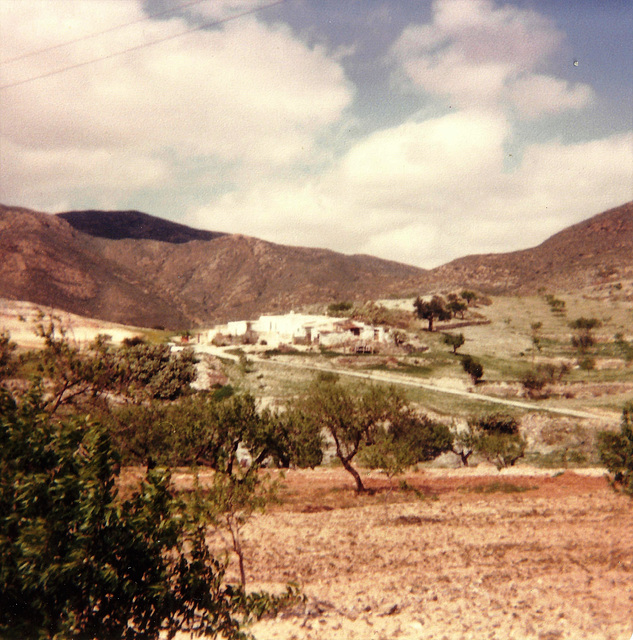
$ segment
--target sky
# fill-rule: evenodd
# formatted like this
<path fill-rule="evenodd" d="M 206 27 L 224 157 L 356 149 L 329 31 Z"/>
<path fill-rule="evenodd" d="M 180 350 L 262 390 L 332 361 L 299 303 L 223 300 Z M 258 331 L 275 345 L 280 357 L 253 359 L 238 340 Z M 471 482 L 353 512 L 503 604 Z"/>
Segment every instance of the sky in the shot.
<path fill-rule="evenodd" d="M 633 198 L 633 3 L 629 0 L 219 0 L 0 0 L 0 202 L 53 213 L 79 209 L 135 209 L 195 227 L 253 236 L 281 244 L 321 247 L 350 254 L 360 252 L 429 269 L 464 255 L 515 250 L 535 246 L 558 231 Z"/>

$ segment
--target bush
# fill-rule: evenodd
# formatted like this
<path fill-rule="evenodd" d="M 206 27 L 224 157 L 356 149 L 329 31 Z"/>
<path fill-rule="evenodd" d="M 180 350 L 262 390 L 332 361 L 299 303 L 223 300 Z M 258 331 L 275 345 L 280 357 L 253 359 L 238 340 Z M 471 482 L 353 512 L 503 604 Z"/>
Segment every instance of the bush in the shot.
<path fill-rule="evenodd" d="M 472 418 L 468 421 L 469 429 L 473 435 L 472 442 L 475 450 L 496 466 L 498 470 L 514 465 L 520 458 L 524 457 L 526 449 L 526 443 L 520 434 L 518 422 L 515 418 L 507 414 L 498 413 Z"/>
<path fill-rule="evenodd" d="M 633 402 L 628 402 L 623 409 L 620 432 L 603 431 L 598 434 L 598 450 L 601 461 L 608 469 L 614 487 L 619 489 L 628 495 L 633 496 Z"/>
<path fill-rule="evenodd" d="M 469 355 L 462 356 L 462 367 L 465 372 L 471 377 L 473 384 L 478 384 L 483 376 L 484 369 L 482 364 L 476 359 Z"/>
<path fill-rule="evenodd" d="M 18 404 L 9 393 L 0 389 L 0 635 L 4 638 L 122 638 L 133 640 L 173 637 L 177 629 L 235 640 L 246 637 L 240 628 L 254 613 L 266 611 L 278 602 L 264 594 L 248 594 L 224 581 L 225 565 L 211 556 L 205 542 L 205 525 L 171 493 L 169 474 L 156 470 L 149 472 L 136 495 L 124 502 L 117 499 L 115 482 L 119 463 L 106 431 L 98 425 L 76 418 L 57 423 L 44 411 L 40 392 L 36 387 Z"/>

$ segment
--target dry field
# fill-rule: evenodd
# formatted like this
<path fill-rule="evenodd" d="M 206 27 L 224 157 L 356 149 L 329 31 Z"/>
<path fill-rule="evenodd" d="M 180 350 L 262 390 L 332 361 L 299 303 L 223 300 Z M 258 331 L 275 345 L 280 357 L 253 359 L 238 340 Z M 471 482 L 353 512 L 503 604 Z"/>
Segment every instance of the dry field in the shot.
<path fill-rule="evenodd" d="M 245 533 L 249 586 L 275 590 L 288 581 L 298 581 L 307 597 L 306 604 L 252 627 L 257 640 L 309 640 L 450 639 L 629 640 L 633 631 L 633 501 L 612 491 L 600 470 L 560 473 L 522 468 L 499 474 L 491 468 L 467 470 L 427 470 L 406 476 L 410 490 L 389 492 L 386 480 L 378 475 L 368 476 L 373 495 L 356 497 L 344 470 L 289 471 L 281 505 L 248 523 Z"/>

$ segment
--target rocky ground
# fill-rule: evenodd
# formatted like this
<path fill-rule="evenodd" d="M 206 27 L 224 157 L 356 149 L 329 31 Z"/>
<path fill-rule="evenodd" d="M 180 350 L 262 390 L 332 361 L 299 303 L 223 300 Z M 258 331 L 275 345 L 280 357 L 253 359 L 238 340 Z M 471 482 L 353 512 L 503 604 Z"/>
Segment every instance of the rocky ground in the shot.
<path fill-rule="evenodd" d="M 357 498 L 345 473 L 339 470 L 291 471 L 287 476 L 282 505 L 248 523 L 245 533 L 249 587 L 276 588 L 291 580 L 299 583 L 307 597 L 306 604 L 252 627 L 257 640 L 313 640 L 446 639 L 630 640 L 633 629 L 633 500 L 613 492 L 600 470 L 554 472 L 518 468 L 509 473 L 480 468 L 471 470 L 429 470 L 406 476 L 409 489 L 389 491 L 385 479 L 375 475 L 368 483 L 377 493 Z"/>

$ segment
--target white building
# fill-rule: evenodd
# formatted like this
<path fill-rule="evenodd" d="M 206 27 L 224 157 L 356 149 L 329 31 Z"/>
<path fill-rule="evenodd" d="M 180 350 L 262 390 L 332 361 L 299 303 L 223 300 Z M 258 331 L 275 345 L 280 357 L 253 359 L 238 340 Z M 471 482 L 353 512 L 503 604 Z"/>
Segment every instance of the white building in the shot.
<path fill-rule="evenodd" d="M 374 327 L 345 318 L 339 318 L 320 315 L 296 314 L 292 312 L 284 315 L 263 315 L 256 321 L 237 321 L 215 327 L 209 333 L 209 341 L 219 334 L 235 337 L 245 336 L 250 333 L 259 343 L 263 343 L 273 348 L 282 343 L 333 346 L 349 343 L 368 345 L 387 342 L 389 338 L 388 330 L 381 327 Z"/>

